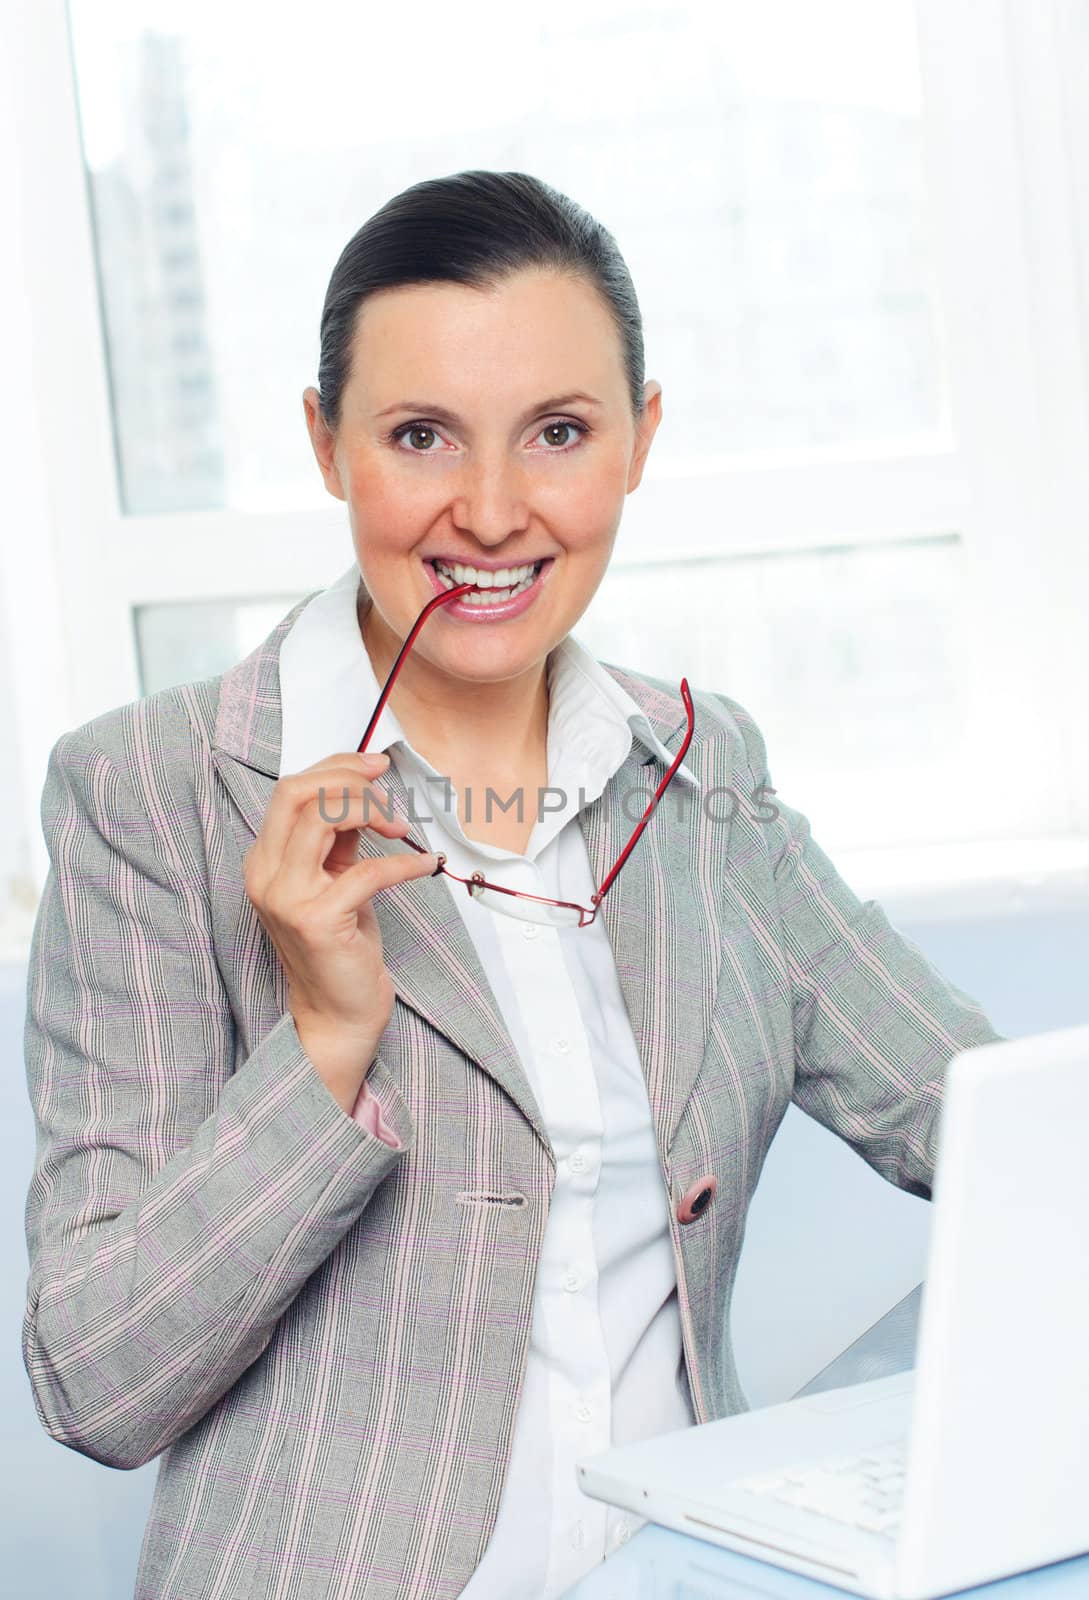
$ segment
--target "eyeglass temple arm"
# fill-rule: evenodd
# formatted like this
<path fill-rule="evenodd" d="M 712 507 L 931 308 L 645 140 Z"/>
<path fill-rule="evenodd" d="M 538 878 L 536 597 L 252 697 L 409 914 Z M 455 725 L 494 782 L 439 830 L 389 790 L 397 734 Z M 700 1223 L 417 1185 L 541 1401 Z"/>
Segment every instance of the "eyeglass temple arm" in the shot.
<path fill-rule="evenodd" d="M 595 907 L 599 905 L 642 833 L 661 797 L 683 760 L 693 736 L 695 724 L 694 709 L 687 678 L 681 678 L 680 689 L 688 720 L 688 725 L 685 737 L 676 756 L 655 791 L 631 838 L 598 890 L 591 898 Z"/>
<path fill-rule="evenodd" d="M 425 604 L 401 647 L 386 680 L 371 718 L 358 748 L 359 753 L 365 752 L 402 663 L 424 622 L 433 610 L 464 593 L 474 590 L 477 586 L 471 583 L 463 583 L 435 596 Z"/>

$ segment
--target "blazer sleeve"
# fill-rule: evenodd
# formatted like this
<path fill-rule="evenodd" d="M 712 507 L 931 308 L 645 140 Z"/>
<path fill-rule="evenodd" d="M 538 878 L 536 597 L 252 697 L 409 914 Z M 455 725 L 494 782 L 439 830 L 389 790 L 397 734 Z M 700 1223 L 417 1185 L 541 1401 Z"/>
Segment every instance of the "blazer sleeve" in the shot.
<path fill-rule="evenodd" d="M 379 1056 L 371 1069 L 396 1147 L 343 1111 L 302 1049 L 290 1012 L 285 1013 L 235 1071 L 236 1030 L 212 942 L 207 866 L 194 807 L 169 796 L 170 769 L 149 740 L 134 758 L 113 759 L 85 726 L 60 737 L 50 753 L 40 811 L 50 865 L 31 940 L 24 1057 L 36 1131 L 36 1153 L 25 1213 L 29 1269 L 21 1348 L 40 1422 L 55 1440 L 108 1466 L 140 1467 L 183 1435 L 266 1349 L 278 1322 L 308 1279 L 355 1222 L 415 1136 L 410 1112 Z"/>
<path fill-rule="evenodd" d="M 931 1198 L 944 1077 L 950 1058 L 961 1049 L 1002 1040 L 978 1002 L 944 977 L 915 943 L 893 927 L 877 900 L 860 901 L 813 838 L 807 817 L 782 802 L 772 787 L 764 738 L 751 716 L 734 701 L 727 702 L 744 734 L 750 796 L 755 796 L 757 826 L 765 841 L 774 908 L 791 987 L 795 1046 L 794 1103 L 845 1140 L 883 1177 L 911 1194 Z"/>

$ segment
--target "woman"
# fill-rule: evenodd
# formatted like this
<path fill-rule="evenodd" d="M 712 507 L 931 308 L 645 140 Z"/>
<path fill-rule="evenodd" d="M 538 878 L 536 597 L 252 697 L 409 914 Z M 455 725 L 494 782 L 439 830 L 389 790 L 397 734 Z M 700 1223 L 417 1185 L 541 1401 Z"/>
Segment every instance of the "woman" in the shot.
<path fill-rule="evenodd" d="M 138 1599 L 559 1596 L 639 1525 L 578 1492 L 574 1462 L 607 1446 L 743 1410 L 727 1322 L 746 1211 L 768 1146 L 791 1098 L 835 1130 L 893 1184 L 929 1195 L 943 1070 L 955 1050 L 999 1038 L 980 1009 L 839 878 L 799 812 L 774 804 L 761 733 L 737 701 L 597 662 L 570 636 L 607 569 L 627 493 L 636 488 L 661 414 L 661 386 L 644 380 L 639 307 L 612 236 L 563 195 L 525 174 L 470 172 L 413 186 L 367 221 L 336 263 L 323 312 L 319 387 L 305 392 L 306 423 L 325 484 L 347 507 L 356 557 L 340 582 L 296 605 L 252 654 L 228 672 L 117 708 L 62 736 L 51 753 L 42 811 L 51 864 L 31 951 L 26 1057 L 40 1144 L 26 1215 L 31 1263 L 23 1352 L 43 1426 L 65 1445 L 117 1468 L 162 1458 L 136 1582 Z"/>

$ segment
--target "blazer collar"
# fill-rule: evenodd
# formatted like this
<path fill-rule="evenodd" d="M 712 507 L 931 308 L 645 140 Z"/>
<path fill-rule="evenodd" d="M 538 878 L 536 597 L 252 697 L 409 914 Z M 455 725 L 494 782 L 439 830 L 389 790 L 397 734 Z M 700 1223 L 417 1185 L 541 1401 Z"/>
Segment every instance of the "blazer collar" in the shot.
<path fill-rule="evenodd" d="M 692 876 L 702 822 L 700 801 L 691 796 L 681 821 L 666 796 L 602 902 L 598 915 L 604 921 L 645 1076 L 660 1149 L 667 1150 L 702 1060 L 714 1001 L 715 962 L 693 971 L 692 954 L 706 948 L 713 907 L 702 900 Z M 532 1090 L 448 883 L 440 874 L 383 892 L 374 901 L 386 963 L 398 997 L 495 1078 L 533 1126 L 552 1157 L 551 1144 Z M 312 595 L 305 596 L 252 652 L 221 675 L 212 743 L 212 760 L 250 832 L 257 837 L 279 773 L 280 737 L 279 650 L 284 637 Z M 584 808 L 579 818 L 595 880 L 600 883 L 622 850 L 633 825 L 620 803 L 631 791 L 648 791 L 648 765 L 656 783 L 665 769 L 635 741 L 628 756 L 599 798 Z M 639 676 L 602 663 L 641 708 L 666 749 L 677 750 L 687 726 L 679 693 L 669 694 Z M 381 778 L 388 795 L 407 813 L 410 800 L 393 763 Z M 708 741 L 698 719 L 685 764 L 698 774 L 697 749 Z M 360 831 L 360 855 L 379 855 L 372 833 Z M 715 847 L 724 851 L 729 838 L 719 825 Z"/>

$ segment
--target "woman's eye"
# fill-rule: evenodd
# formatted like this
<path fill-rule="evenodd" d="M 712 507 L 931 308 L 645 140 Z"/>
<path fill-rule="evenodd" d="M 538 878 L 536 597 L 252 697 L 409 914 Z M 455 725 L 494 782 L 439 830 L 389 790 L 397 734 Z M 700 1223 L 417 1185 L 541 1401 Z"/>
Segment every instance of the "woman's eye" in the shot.
<path fill-rule="evenodd" d="M 546 424 L 537 437 L 546 436 L 546 448 L 560 450 L 574 447 L 570 440 L 557 441 L 554 436 L 558 433 L 575 433 L 579 439 L 588 432 L 588 428 L 584 425 L 567 420 L 558 420 Z"/>
<path fill-rule="evenodd" d="M 432 440 L 436 440 L 440 437 L 435 429 L 423 424 L 414 423 L 404 425 L 394 430 L 392 437 L 398 441 L 404 438 L 411 439 L 410 453 L 436 453 L 426 443 L 423 448 L 417 448 L 417 442 L 421 435 Z"/>

